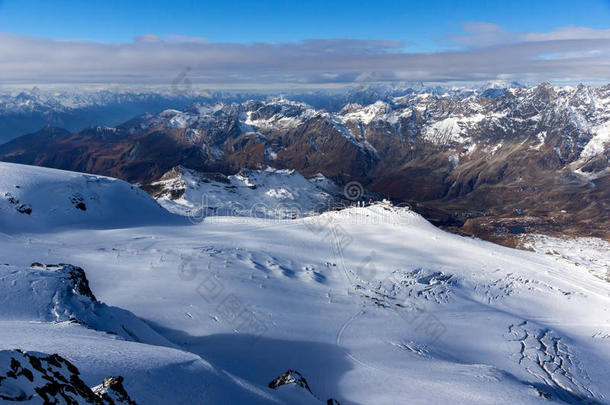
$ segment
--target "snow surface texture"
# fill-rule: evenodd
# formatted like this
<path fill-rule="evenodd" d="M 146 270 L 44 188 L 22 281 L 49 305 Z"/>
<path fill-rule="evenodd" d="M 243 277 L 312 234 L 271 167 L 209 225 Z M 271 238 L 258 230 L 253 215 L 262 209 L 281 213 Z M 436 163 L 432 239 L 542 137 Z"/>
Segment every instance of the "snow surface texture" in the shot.
<path fill-rule="evenodd" d="M 19 220 L 28 225 L 29 215 L 15 212 L 7 228 L 5 211 L 0 218 L 0 254 L 2 266 L 2 290 L 9 293 L 0 313 L 0 348 L 57 353 L 74 364 L 88 387 L 96 386 L 108 375 L 123 375 L 125 389 L 137 404 L 270 404 L 320 404 L 330 397 L 342 404 L 450 403 L 461 404 L 610 403 L 610 284 L 593 274 L 585 260 L 578 266 L 550 255 L 511 249 L 441 231 L 416 214 L 384 203 L 304 218 L 270 221 L 254 218 L 246 222 L 237 217 L 207 218 L 199 224 L 158 225 L 155 220 L 138 226 L 117 225 L 115 229 L 75 225 L 50 233 L 48 218 L 42 217 L 39 227 L 19 228 Z M 45 189 L 44 178 L 56 185 L 71 183 L 78 174 L 2 164 L 2 186 L 20 184 L 23 188 L 19 199 Z M 76 294 L 68 276 L 75 265 L 83 268 L 97 306 L 87 294 Z M 149 327 L 150 335 L 112 334 L 105 325 L 134 325 L 143 322 Z M 287 383 L 271 389 L 268 385 L 288 371 Z M 30 266 L 34 263 L 73 263 L 73 267 Z M 107 203 L 118 207 L 131 197 L 118 196 Z M 130 316 L 118 320 L 113 308 L 122 308 Z M 89 319 L 99 319 L 101 326 L 88 326 Z M 306 380 L 309 391 L 296 382 Z"/>
<path fill-rule="evenodd" d="M 542 253 L 552 256 L 555 260 L 573 264 L 575 266 L 582 266 L 596 276 L 610 282 L 610 243 L 600 238 L 588 238 L 566 239 L 551 237 L 544 235 L 533 235 L 525 237 L 524 247 Z"/>

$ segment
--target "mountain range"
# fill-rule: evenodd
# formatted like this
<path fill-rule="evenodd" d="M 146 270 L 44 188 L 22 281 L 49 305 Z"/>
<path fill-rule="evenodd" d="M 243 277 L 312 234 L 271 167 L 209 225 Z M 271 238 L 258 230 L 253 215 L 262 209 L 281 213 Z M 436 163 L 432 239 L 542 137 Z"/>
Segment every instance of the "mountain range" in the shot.
<path fill-rule="evenodd" d="M 610 85 L 598 88 L 584 86 L 556 87 L 543 83 L 534 87 L 490 86 L 474 91 L 421 88 L 401 91 L 366 87 L 332 99 L 333 108 L 319 109 L 303 102 L 281 98 L 227 102 L 195 102 L 184 108 L 139 115 L 117 126 L 93 126 L 77 132 L 50 126 L 0 145 L 0 160 L 113 176 L 147 187 L 177 167 L 204 173 L 231 176 L 246 168 L 261 170 L 267 168 L 295 170 L 308 179 L 321 174 L 341 187 L 355 181 L 372 193 L 411 206 L 434 223 L 456 232 L 513 245 L 521 233 L 536 233 L 608 237 L 610 189 Z"/>

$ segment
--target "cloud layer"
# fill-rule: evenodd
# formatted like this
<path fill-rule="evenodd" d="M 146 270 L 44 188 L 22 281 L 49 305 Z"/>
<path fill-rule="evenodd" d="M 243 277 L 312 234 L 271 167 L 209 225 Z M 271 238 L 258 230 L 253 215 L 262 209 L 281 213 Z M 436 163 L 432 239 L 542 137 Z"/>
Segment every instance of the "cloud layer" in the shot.
<path fill-rule="evenodd" d="M 500 79 L 574 81 L 610 81 L 610 30 L 599 30 L 583 27 L 565 27 L 549 33 L 525 33 L 509 32 L 496 25 L 482 22 L 464 23 L 462 33 L 445 38 L 440 41 L 448 50 L 426 53 L 408 53 L 408 44 L 396 41 L 329 39 L 274 44 L 264 43 L 241 44 L 233 43 L 213 43 L 198 37 L 142 35 L 129 44 L 106 44 L 83 41 L 63 41 L 0 33 L 0 76 L 3 83 L 137 83 L 170 84 L 175 77 L 188 69 L 189 79 L 195 84 L 218 86 L 248 84 L 273 85 L 307 84 L 312 85 L 343 84 L 357 82 L 375 72 L 375 80 L 472 81 Z"/>

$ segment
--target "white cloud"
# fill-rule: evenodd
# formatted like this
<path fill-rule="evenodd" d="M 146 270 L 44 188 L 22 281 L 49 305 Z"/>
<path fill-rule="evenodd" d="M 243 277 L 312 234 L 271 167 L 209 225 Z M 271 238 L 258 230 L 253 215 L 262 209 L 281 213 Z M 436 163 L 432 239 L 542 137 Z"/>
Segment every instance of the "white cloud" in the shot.
<path fill-rule="evenodd" d="M 140 35 L 134 39 L 134 42 L 139 43 L 157 43 L 161 42 L 161 38 L 154 34 L 142 34 L 144 35 Z"/>
<path fill-rule="evenodd" d="M 499 25 L 490 23 L 470 21 L 462 24 L 462 26 L 464 33 L 453 35 L 448 37 L 449 42 L 453 42 L 460 45 L 474 47 L 487 46 L 500 43 L 508 42 L 514 39 L 515 35 L 502 29 Z"/>
<path fill-rule="evenodd" d="M 610 29 L 600 30 L 584 27 L 569 26 L 567 27 L 563 27 L 549 33 L 526 33 L 521 35 L 520 38 L 526 41 L 540 41 L 561 40 L 584 39 L 610 39 Z"/>
<path fill-rule="evenodd" d="M 205 38 L 147 34 L 137 37 L 132 43 L 110 44 L 82 41 L 62 41 L 0 33 L 0 75 L 5 83 L 82 83 L 87 82 L 168 84 L 189 65 L 189 79 L 195 84 L 285 84 L 294 83 L 321 84 L 358 82 L 375 71 L 375 80 L 471 81 L 504 78 L 535 80 L 557 80 L 610 81 L 610 30 L 597 30 L 580 27 L 565 27 L 549 33 L 521 33 L 507 32 L 497 25 L 477 22 L 464 23 L 464 34 L 449 37 L 462 49 L 423 53 L 407 52 L 405 43 L 395 41 L 324 39 L 279 44 L 259 43 L 246 44 L 209 42 Z"/>
<path fill-rule="evenodd" d="M 179 43 L 207 43 L 209 42 L 206 38 L 197 36 L 191 36 L 172 34 L 170 34 L 165 36 L 169 41 Z"/>

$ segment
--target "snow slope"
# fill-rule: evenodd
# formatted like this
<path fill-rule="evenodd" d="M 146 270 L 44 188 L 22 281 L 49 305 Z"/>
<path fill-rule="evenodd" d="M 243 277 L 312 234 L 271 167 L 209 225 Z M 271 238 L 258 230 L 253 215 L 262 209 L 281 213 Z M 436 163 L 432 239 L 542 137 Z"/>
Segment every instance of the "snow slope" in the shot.
<path fill-rule="evenodd" d="M 463 404 L 610 403 L 610 345 L 610 285 L 589 271 L 584 261 L 580 267 L 544 254 L 515 250 L 443 232 L 413 212 L 381 204 L 290 220 L 243 219 L 235 217 L 208 217 L 198 224 L 171 226 L 150 225 L 112 229 L 68 229 L 49 234 L 47 228 L 0 231 L 0 261 L 6 263 L 3 292 L 22 285 L 9 300 L 29 302 L 27 278 L 47 274 L 38 269 L 23 273 L 33 263 L 71 263 L 83 268 L 96 299 L 129 312 L 147 324 L 170 344 L 137 341 L 56 319 L 40 318 L 35 311 L 16 318 L 17 308 L 0 311 L 0 349 L 18 348 L 59 354 L 79 367 L 82 379 L 91 387 L 109 375 L 123 375 L 126 392 L 139 404 L 214 404 L 235 403 L 320 404 L 332 397 L 342 404 L 450 403 Z M 297 384 L 271 388 L 268 384 L 291 369 L 306 379 L 311 393 Z"/>
<path fill-rule="evenodd" d="M 582 266 L 594 275 L 600 278 L 610 282 L 610 242 L 604 240 L 599 238 L 561 238 L 551 237 L 544 235 L 529 235 L 524 238 L 523 243 L 525 248 L 548 255 L 552 256 L 555 260 L 570 263 L 575 266 Z"/>
<path fill-rule="evenodd" d="M 21 231 L 30 230 L 54 232 L 59 228 L 73 227 L 100 228 L 113 228 L 149 224 L 176 224 L 181 220 L 171 215 L 161 208 L 156 201 L 137 188 L 121 180 L 105 177 L 31 166 L 0 162 L 0 229 L 6 232 L 17 230 Z"/>

